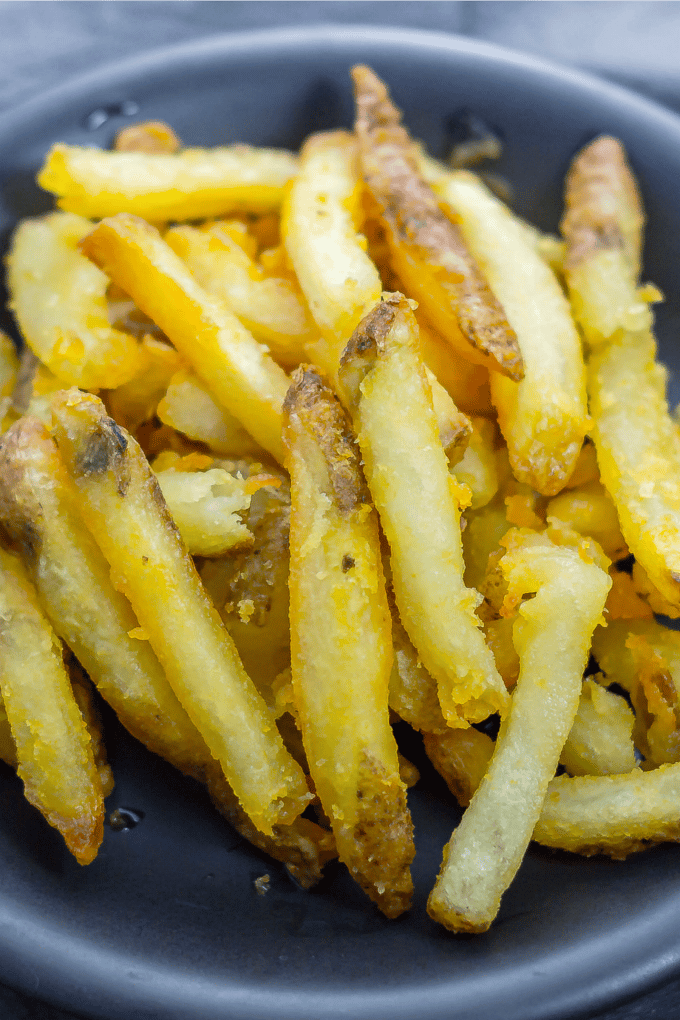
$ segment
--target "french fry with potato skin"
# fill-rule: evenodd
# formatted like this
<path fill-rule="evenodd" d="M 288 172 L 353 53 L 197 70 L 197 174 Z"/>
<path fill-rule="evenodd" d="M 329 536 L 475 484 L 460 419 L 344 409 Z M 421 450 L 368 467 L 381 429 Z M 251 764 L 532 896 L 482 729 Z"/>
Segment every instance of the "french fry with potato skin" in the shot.
<path fill-rule="evenodd" d="M 288 384 L 287 376 L 233 314 L 197 284 L 182 261 L 163 240 L 155 228 L 134 216 L 120 215 L 102 222 L 80 243 L 84 253 L 110 276 L 163 331 L 214 394 L 217 400 L 239 420 L 252 436 L 281 463 L 283 458 L 281 435 L 281 408 Z"/>
<path fill-rule="evenodd" d="M 40 218 L 23 220 L 13 235 L 7 261 L 10 304 L 26 343 L 46 367 L 65 384 L 95 390 L 105 387 L 113 388 L 130 380 L 141 368 L 141 358 L 135 338 L 110 326 L 107 316 L 106 292 L 108 285 L 107 277 L 79 251 L 78 244 L 92 228 L 90 221 L 74 214 L 55 212 Z"/>
<path fill-rule="evenodd" d="M 419 301 L 428 318 L 459 355 L 485 365 L 490 371 L 503 373 L 516 381 L 524 375 L 522 356 L 515 334 L 502 307 L 466 246 L 458 226 L 420 173 L 417 150 L 401 122 L 401 115 L 390 100 L 386 87 L 368 67 L 359 64 L 352 69 L 357 110 L 355 124 L 364 178 L 386 232 L 393 267 L 409 295 Z"/>
<path fill-rule="evenodd" d="M 501 898 L 520 865 L 541 812 L 541 807 L 577 710 L 592 631 L 600 620 L 610 582 L 607 572 L 589 555 L 588 544 L 577 536 L 563 534 L 551 529 L 546 533 L 522 532 L 506 535 L 502 568 L 508 584 L 508 610 L 529 593 L 535 596 L 519 605 L 513 636 L 520 656 L 520 675 L 486 775 L 445 850 L 441 871 L 428 901 L 429 915 L 452 931 L 486 932 L 497 914 Z"/>
<path fill-rule="evenodd" d="M 390 615 L 384 588 L 377 516 L 370 503 L 350 425 L 334 393 L 313 367 L 301 366 L 295 373 L 285 405 L 285 440 L 289 451 L 286 463 L 291 476 L 290 591 L 291 650 L 293 689 L 307 759 L 320 801 L 332 824 L 340 857 L 356 880 L 387 917 L 396 917 L 409 907 L 413 888 L 409 868 L 414 852 L 412 827 L 388 712 L 388 687 L 392 658 Z"/>
<path fill-rule="evenodd" d="M 101 781 L 94 759 L 90 737 L 71 689 L 70 681 L 62 660 L 58 640 L 40 609 L 36 595 L 19 559 L 0 547 L 0 689 L 15 744 L 18 773 L 24 784 L 25 796 L 62 835 L 68 848 L 81 864 L 89 864 L 95 858 L 103 837 L 104 805 Z"/>
<path fill-rule="evenodd" d="M 208 597 L 170 517 L 154 477 L 137 443 L 106 416 L 101 400 L 70 390 L 54 400 L 55 439 L 80 496 L 82 517 L 109 562 L 114 582 L 130 601 L 141 628 L 162 665 L 174 691 L 224 772 L 245 811 L 260 830 L 269 835 L 274 824 L 291 822 L 302 812 L 310 797 L 303 774 L 283 746 L 273 718 L 243 668 L 233 644 Z"/>
<path fill-rule="evenodd" d="M 237 145 L 212 149 L 186 148 L 177 153 L 149 153 L 138 151 L 105 151 L 94 148 L 57 144 L 52 147 L 38 176 L 38 184 L 56 197 L 59 208 L 95 219 L 128 213 L 153 221 L 182 221 L 209 218 L 235 211 L 266 212 L 278 209 L 282 202 L 285 185 L 297 172 L 297 158 L 288 151 Z"/>
<path fill-rule="evenodd" d="M 402 621 L 427 670 L 437 681 L 441 708 L 449 725 L 464 727 L 506 707 L 507 694 L 479 627 L 475 609 L 481 596 L 464 586 L 459 512 L 470 491 L 452 479 L 438 435 L 428 384 L 419 354 L 417 327 L 409 302 L 399 294 L 389 295 L 359 325 L 342 356 L 341 383 L 352 413 L 368 482 L 390 549 L 395 596 Z"/>
<path fill-rule="evenodd" d="M 492 399 L 496 407 L 515 476 L 545 495 L 556 495 L 574 469 L 588 425 L 585 370 L 580 339 L 571 316 L 569 304 L 555 276 L 527 236 L 525 225 L 471 173 L 461 171 L 444 176 L 435 189 L 456 213 L 462 235 L 499 301 L 517 338 L 524 366 L 524 378 L 518 382 L 493 372 L 490 379 Z"/>

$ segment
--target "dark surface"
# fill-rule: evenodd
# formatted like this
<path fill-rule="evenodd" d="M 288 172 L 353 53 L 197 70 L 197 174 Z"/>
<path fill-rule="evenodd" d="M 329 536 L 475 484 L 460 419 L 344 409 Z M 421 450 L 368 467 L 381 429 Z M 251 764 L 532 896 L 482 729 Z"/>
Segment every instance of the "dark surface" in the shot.
<path fill-rule="evenodd" d="M 337 868 L 321 890 L 309 894 L 295 888 L 278 867 L 244 845 L 210 811 L 201 790 L 143 752 L 113 724 L 108 739 L 118 787 L 108 805 L 142 809 L 146 817 L 133 831 L 108 832 L 99 860 L 81 870 L 20 796 L 19 784 L 7 773 L 0 776 L 3 805 L 0 846 L 5 881 L 0 899 L 0 952 L 4 974 L 25 991 L 102 1016 L 187 1018 L 204 1003 L 203 1017 L 328 1018 L 346 1004 L 348 1017 L 496 1017 L 572 1015 L 577 1006 L 597 1006 L 676 973 L 680 940 L 675 922 L 680 904 L 679 848 L 661 847 L 622 866 L 532 850 L 504 903 L 500 919 L 488 937 L 454 940 L 428 923 L 421 909 L 457 811 L 432 777 L 410 797 L 418 829 L 417 900 L 413 915 L 391 924 L 378 917 Z M 10 107 L 66 76 L 159 43 L 209 35 L 218 29 L 323 20 L 381 20 L 388 9 L 391 22 L 464 31 L 598 67 L 623 80 L 649 82 L 649 91 L 680 107 L 674 58 L 680 14 L 677 4 L 239 4 L 77 4 L 0 5 L 0 104 Z M 545 108 L 482 75 L 469 79 L 464 55 L 447 63 L 452 99 L 442 97 L 442 67 L 435 58 L 392 51 L 379 58 L 358 32 L 352 58 L 371 60 L 390 81 L 414 131 L 439 151 L 446 145 L 445 116 L 468 102 L 507 132 L 508 154 L 501 169 L 517 187 L 518 208 L 543 226 L 554 227 L 559 206 L 559 181 L 571 151 L 600 129 L 620 132 L 632 148 L 635 167 L 645 181 L 651 224 L 647 273 L 670 294 L 680 294 L 677 272 L 680 214 L 674 183 L 680 169 L 680 132 L 676 125 L 636 118 L 635 104 L 613 109 L 606 94 L 585 94 L 569 113 L 575 82 L 559 78 Z M 233 137 L 293 145 L 310 129 L 348 122 L 350 109 L 340 37 L 334 54 L 311 45 L 292 73 L 289 55 L 255 67 L 245 53 L 238 76 L 222 61 L 207 78 L 201 73 L 211 46 L 167 79 L 144 71 L 133 89 L 87 84 L 74 101 L 4 119 L 11 138 L 2 153 L 3 192 L 14 215 L 35 210 L 36 191 L 27 183 L 48 141 L 59 138 L 108 144 L 119 118 L 90 133 L 81 126 L 92 109 L 134 96 L 143 116 L 168 116 L 188 142 L 215 142 Z M 608 1020 L 678 1017 L 677 980 L 655 995 L 602 1015 Z M 64 1020 L 74 1015 L 6 991 L 0 1014 L 8 1019 Z M 216 992 L 237 975 L 262 993 L 215 1012 Z M 661 322 L 665 358 L 674 360 L 671 327 L 679 311 L 673 302 Z M 257 898 L 251 881 L 266 870 L 272 877 L 271 892 Z M 252 118 L 253 103 L 274 91 L 277 106 Z M 312 1008 L 308 990 L 310 972 L 316 972 L 324 995 Z M 513 83 L 524 86 L 533 72 L 519 66 Z M 160 1014 L 140 1006 L 160 998 L 167 1001 Z M 343 997 L 353 990 L 361 997 L 354 1006 Z M 379 1004 L 366 997 L 381 988 Z M 444 981 L 441 999 L 432 989 Z"/>

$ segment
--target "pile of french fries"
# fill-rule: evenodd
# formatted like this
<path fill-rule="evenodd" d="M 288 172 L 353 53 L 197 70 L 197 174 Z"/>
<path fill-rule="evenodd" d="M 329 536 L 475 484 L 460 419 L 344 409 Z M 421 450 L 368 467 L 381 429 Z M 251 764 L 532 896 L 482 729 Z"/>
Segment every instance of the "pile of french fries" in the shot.
<path fill-rule="evenodd" d="M 164 123 L 139 124 L 120 132 L 112 152 L 56 144 L 37 179 L 57 200 L 58 211 L 19 223 L 6 262 L 11 305 L 24 345 L 19 356 L 8 337 L 0 345 L 0 571 L 0 757 L 18 770 L 27 794 L 82 864 L 92 861 L 103 838 L 104 797 L 113 787 L 91 683 L 137 740 L 206 786 L 219 812 L 309 888 L 336 855 L 384 915 L 395 918 L 411 905 L 414 844 L 406 792 L 419 773 L 397 750 L 391 724 L 402 719 L 422 734 L 426 753 L 466 812 L 447 846 L 427 910 L 452 932 L 488 930 L 532 838 L 546 846 L 619 858 L 658 841 L 680 839 L 680 635 L 657 623 L 654 613 L 680 617 L 680 434 L 666 404 L 664 368 L 657 362 L 650 305 L 662 295 L 639 280 L 644 213 L 620 142 L 599 137 L 575 157 L 567 178 L 561 240 L 544 235 L 516 216 L 475 174 L 436 162 L 411 139 L 384 85 L 368 67 L 357 66 L 355 130 L 312 134 L 298 154 L 242 146 L 189 150 Z"/>

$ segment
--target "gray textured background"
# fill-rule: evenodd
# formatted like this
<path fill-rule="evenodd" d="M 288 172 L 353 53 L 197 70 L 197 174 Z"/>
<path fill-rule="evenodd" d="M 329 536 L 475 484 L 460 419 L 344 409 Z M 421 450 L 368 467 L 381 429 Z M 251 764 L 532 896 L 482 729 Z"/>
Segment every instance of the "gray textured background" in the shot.
<path fill-rule="evenodd" d="M 0 0 L 0 113 L 76 74 L 143 50 L 225 32 L 319 23 L 358 24 L 389 24 L 464 34 L 584 68 L 636 89 L 680 112 L 680 3 L 630 0 L 606 2 L 543 2 L 539 0 L 501 2 L 465 0 L 417 2 L 371 2 L 367 0 L 315 2 L 259 2 L 142 0 L 22 2 Z M 678 981 L 638 1001 L 600 1015 L 601 1020 L 680 1020 L 680 985 Z M 75 1020 L 75 1016 L 28 999 L 0 986 L 0 1020 Z"/>

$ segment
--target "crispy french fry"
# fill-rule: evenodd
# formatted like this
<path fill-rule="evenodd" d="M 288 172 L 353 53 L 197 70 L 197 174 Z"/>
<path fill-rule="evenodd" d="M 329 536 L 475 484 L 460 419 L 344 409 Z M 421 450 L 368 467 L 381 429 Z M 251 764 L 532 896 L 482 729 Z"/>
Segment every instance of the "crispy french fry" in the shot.
<path fill-rule="evenodd" d="M 108 152 L 93 148 L 57 144 L 52 147 L 38 176 L 39 185 L 56 196 L 60 208 L 91 218 L 102 218 L 122 213 L 131 213 L 153 221 L 198 219 L 218 216 L 236 210 L 263 212 L 277 209 L 282 202 L 285 184 L 297 173 L 297 158 L 287 151 L 238 145 L 212 149 L 186 148 L 175 154 L 150 154 L 138 151 Z"/>
<path fill-rule="evenodd" d="M 622 144 L 616 138 L 601 136 L 584 148 L 575 159 L 566 178 L 566 210 L 560 228 L 568 243 L 564 268 L 575 315 L 589 344 L 596 345 L 608 340 L 621 331 L 643 331 L 651 329 L 652 321 L 648 303 L 650 298 L 659 300 L 660 295 L 638 290 L 644 212 L 635 180 L 628 165 Z"/>
<path fill-rule="evenodd" d="M 572 545 L 556 544 L 566 539 L 552 531 L 540 536 L 531 532 L 506 537 L 508 551 L 502 562 L 509 589 L 509 605 L 517 604 L 527 592 L 535 596 L 519 606 L 514 635 L 521 661 L 520 677 L 484 780 L 445 849 L 442 868 L 428 902 L 428 913 L 453 931 L 487 931 L 497 913 L 502 896 L 519 867 L 540 814 L 547 789 L 577 711 L 583 671 L 586 664 L 593 629 L 600 620 L 610 582 L 607 573 L 590 558 L 583 539 Z"/>
<path fill-rule="evenodd" d="M 363 175 L 385 229 L 393 266 L 409 295 L 420 302 L 429 318 L 458 354 L 519 381 L 524 374 L 522 355 L 515 335 L 500 304 L 466 246 L 457 223 L 448 215 L 430 186 L 420 173 L 416 148 L 401 123 L 401 116 L 390 100 L 385 86 L 369 68 L 357 65 L 352 71 L 355 87 L 357 113 L 355 127 L 359 143 Z"/>
<path fill-rule="evenodd" d="M 581 775 L 604 775 L 628 773 L 637 767 L 632 735 L 635 719 L 632 711 L 624 699 L 604 687 L 593 677 L 584 681 L 576 717 L 561 753 L 560 762 L 572 776 Z"/>
<path fill-rule="evenodd" d="M 186 264 L 194 277 L 205 290 L 226 304 L 258 341 L 268 346 L 273 357 L 285 367 L 292 368 L 305 358 L 305 346 L 317 337 L 318 333 L 303 298 L 290 280 L 283 277 L 265 276 L 263 270 L 233 238 L 221 222 L 216 222 L 207 231 L 188 226 L 174 227 L 165 233 L 164 240 Z"/>
<path fill-rule="evenodd" d="M 136 304 L 156 322 L 219 400 L 276 459 L 282 462 L 281 409 L 288 383 L 287 376 L 233 314 L 197 284 L 184 264 L 150 225 L 133 216 L 121 215 L 103 222 L 81 242 L 83 251 L 132 297 Z"/>
<path fill-rule="evenodd" d="M 264 456 L 264 451 L 234 416 L 217 402 L 206 385 L 191 371 L 181 370 L 171 377 L 166 391 L 157 408 L 158 417 L 162 422 L 195 441 L 204 443 L 217 453 L 226 456 Z"/>
<path fill-rule="evenodd" d="M 78 251 L 78 243 L 93 227 L 89 221 L 73 214 L 53 213 L 41 218 L 24 220 L 14 233 L 7 261 L 10 304 L 26 343 L 42 362 L 64 383 L 92 389 L 121 385 L 136 374 L 140 366 L 140 356 L 135 338 L 109 326 L 105 294 L 109 280 Z"/>
<path fill-rule="evenodd" d="M 321 340 L 308 346 L 308 355 L 336 384 L 340 357 L 348 339 L 362 318 L 380 299 L 382 287 L 378 271 L 366 252 L 365 238 L 359 233 L 362 223 L 362 188 L 356 141 L 349 132 L 335 131 L 313 135 L 306 141 L 301 151 L 299 172 L 290 187 L 283 206 L 281 229 L 285 246 L 312 315 L 321 333 Z"/>
<path fill-rule="evenodd" d="M 481 267 L 516 334 L 524 365 L 524 377 L 519 383 L 493 372 L 490 387 L 515 476 L 546 495 L 555 495 L 574 470 L 588 424 L 585 375 L 580 339 L 570 314 L 569 303 L 555 277 L 526 235 L 525 225 L 472 174 L 462 171 L 444 176 L 436 189 L 456 213 L 465 242 Z"/>
<path fill-rule="evenodd" d="M 349 424 L 336 397 L 314 368 L 303 366 L 295 372 L 285 406 L 285 436 L 291 480 L 290 591 L 291 647 L 293 687 L 310 771 L 322 805 L 331 820 L 340 858 L 363 889 L 388 917 L 398 916 L 409 906 L 413 888 L 409 868 L 414 853 L 412 827 L 388 713 L 388 687 L 392 656 L 389 612 L 382 573 L 377 515 L 369 502 Z"/>
<path fill-rule="evenodd" d="M 92 685 L 77 660 L 72 655 L 68 658 L 67 666 L 70 677 L 73 694 L 90 737 L 93 756 L 101 784 L 103 796 L 107 797 L 113 790 L 115 785 L 113 773 L 107 757 L 104 739 L 102 720 L 94 698 Z"/>
<path fill-rule="evenodd" d="M 156 472 L 156 477 L 167 506 L 188 551 L 193 556 L 214 557 L 221 556 L 238 547 L 252 544 L 252 535 L 237 515 L 248 508 L 250 497 L 246 490 L 246 483 L 220 468 L 212 468 L 206 471 L 180 472 L 172 470 Z"/>
<path fill-rule="evenodd" d="M 649 615 L 653 612 L 674 619 L 680 617 L 680 606 L 669 602 L 654 584 L 640 562 L 635 561 L 632 568 L 631 583 L 636 593 L 646 601 L 650 611 Z"/>
<path fill-rule="evenodd" d="M 474 611 L 480 596 L 464 586 L 460 523 L 461 502 L 470 493 L 449 475 L 446 458 L 438 438 L 429 389 L 419 354 L 416 323 L 408 301 L 400 295 L 390 295 L 363 320 L 346 348 L 341 365 L 341 383 L 352 412 L 368 480 L 390 548 L 395 595 L 402 621 L 427 670 L 437 680 L 440 704 L 448 725 L 465 726 L 507 706 L 507 694 L 484 642 Z"/>
<path fill-rule="evenodd" d="M 467 730 L 449 729 L 440 733 L 425 733 L 424 738 L 424 746 L 429 759 L 443 778 L 462 807 L 467 807 L 487 771 L 494 749 L 494 742 L 488 735 L 471 727 Z"/>
<path fill-rule="evenodd" d="M 103 837 L 104 806 L 101 782 L 94 760 L 90 738 L 75 700 L 54 633 L 40 610 L 35 593 L 18 558 L 0 548 L 0 689 L 16 748 L 18 774 L 23 781 L 25 796 L 61 834 L 70 850 L 81 864 L 89 864 L 95 857 Z"/>
<path fill-rule="evenodd" d="M 586 437 L 575 466 L 574 470 L 569 478 L 565 483 L 563 487 L 563 491 L 578 487 L 594 481 L 598 481 L 600 477 L 595 446 L 590 438 Z"/>
<path fill-rule="evenodd" d="M 115 581 L 132 604 L 142 631 L 162 664 L 171 686 L 222 768 L 241 805 L 257 827 L 267 835 L 275 824 L 293 822 L 310 798 L 302 772 L 284 748 L 271 715 L 242 666 L 232 642 L 208 598 L 167 511 L 160 490 L 137 443 L 106 417 L 102 403 L 95 397 L 71 391 L 54 400 L 55 434 L 62 455 L 80 494 L 83 518 L 112 568 Z"/>
<path fill-rule="evenodd" d="M 603 486 L 597 481 L 592 481 L 559 494 L 548 503 L 546 513 L 548 518 L 555 517 L 580 534 L 595 539 L 609 558 L 615 561 L 627 557 L 629 552 L 621 532 L 615 506 Z"/>
<path fill-rule="evenodd" d="M 112 150 L 119 152 L 139 152 L 149 154 L 173 154 L 181 148 L 181 142 L 171 127 L 163 121 L 147 121 L 127 126 L 117 133 Z"/>
<path fill-rule="evenodd" d="M 613 564 L 609 571 L 612 582 L 612 587 L 607 599 L 605 616 L 609 620 L 624 619 L 628 620 L 641 619 L 651 619 L 654 615 L 651 606 L 638 594 L 631 575 L 623 570 L 619 570 L 616 564 Z"/>

